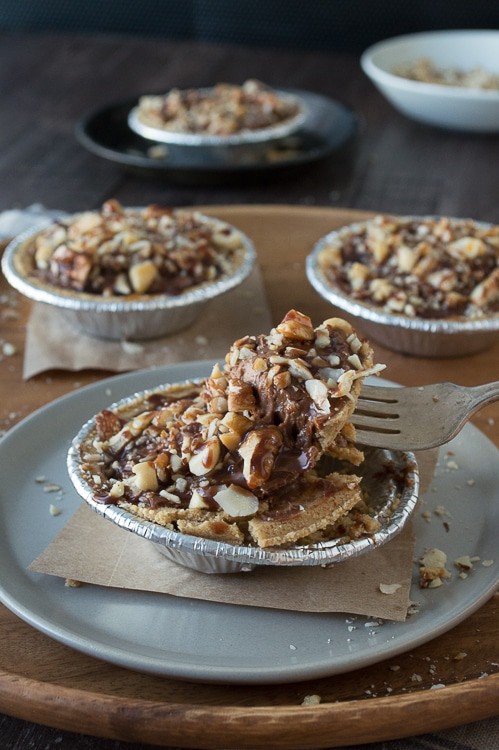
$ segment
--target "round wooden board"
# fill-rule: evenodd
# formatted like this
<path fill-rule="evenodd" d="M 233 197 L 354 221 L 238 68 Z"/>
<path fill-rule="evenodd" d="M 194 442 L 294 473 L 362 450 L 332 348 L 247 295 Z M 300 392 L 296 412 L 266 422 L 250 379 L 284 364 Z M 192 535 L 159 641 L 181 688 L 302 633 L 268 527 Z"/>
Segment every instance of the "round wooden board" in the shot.
<path fill-rule="evenodd" d="M 188 748 L 331 748 L 410 736 L 446 728 L 496 715 L 499 707 L 498 595 L 470 617 L 446 634 L 395 659 L 340 676 L 292 684 L 256 686 L 192 684 L 129 671 L 76 652 L 41 634 L 0 605 L 0 711 L 49 726 L 114 739 Z M 293 206 L 209 206 L 206 211 L 231 221 L 255 239 L 273 319 L 277 321 L 291 304 L 317 319 L 330 316 L 330 307 L 314 293 L 303 274 L 303 259 L 315 240 L 333 228 L 367 216 L 361 211 Z M 50 372 L 23 383 L 21 357 L 0 361 L 0 383 L 9 393 L 10 425 L 45 402 L 110 373 L 85 371 L 80 373 Z M 409 385 L 455 378 L 456 360 L 414 360 L 376 346 L 378 361 L 386 362 L 391 379 Z M 459 382 L 472 385 L 479 380 L 493 380 L 499 366 L 499 345 L 487 352 L 459 360 Z M 485 409 L 472 421 L 498 445 L 499 439 L 498 405 Z M 13 322 L 9 338 L 22 352 L 28 304 L 21 300 L 19 320 Z M 320 695 L 319 705 L 301 705 L 306 695 Z M 6 289 L 5 281 L 0 279 L 1 291 Z M 430 689 L 437 683 L 446 687 Z"/>
<path fill-rule="evenodd" d="M 362 670 L 331 678 L 286 685 L 262 686 L 207 685 L 176 681 L 133 672 L 110 665 L 74 651 L 50 639 L 19 620 L 5 608 L 0 607 L 0 709 L 14 716 L 63 729 L 115 739 L 192 748 L 311 748 L 338 747 L 415 735 L 493 716 L 499 706 L 499 674 L 497 667 L 497 607 L 499 600 L 497 595 L 470 618 L 445 635 L 400 657 Z M 301 705 L 306 695 L 320 695 L 321 704 L 309 706 Z M 437 690 L 429 689 L 436 682 L 447 686 Z M 455 660 L 460 652 L 468 654 L 463 659 Z"/>

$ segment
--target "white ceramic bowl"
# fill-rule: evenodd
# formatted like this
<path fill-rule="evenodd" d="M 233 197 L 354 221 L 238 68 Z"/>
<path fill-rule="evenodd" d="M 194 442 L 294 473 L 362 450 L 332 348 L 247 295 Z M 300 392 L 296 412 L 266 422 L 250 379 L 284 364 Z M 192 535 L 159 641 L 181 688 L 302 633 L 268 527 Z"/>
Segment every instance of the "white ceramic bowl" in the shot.
<path fill-rule="evenodd" d="M 390 39 L 377 43 L 365 51 L 361 58 L 362 69 L 395 108 L 409 117 L 428 124 L 461 131 L 480 132 L 499 132 L 499 90 L 488 90 L 421 82 L 407 79 L 393 73 L 395 68 L 413 64 L 422 58 L 429 58 L 436 68 L 450 68 L 469 71 L 474 68 L 480 68 L 499 76 L 499 31 L 490 30 L 460 30 L 456 31 L 435 31 L 411 34 Z"/>

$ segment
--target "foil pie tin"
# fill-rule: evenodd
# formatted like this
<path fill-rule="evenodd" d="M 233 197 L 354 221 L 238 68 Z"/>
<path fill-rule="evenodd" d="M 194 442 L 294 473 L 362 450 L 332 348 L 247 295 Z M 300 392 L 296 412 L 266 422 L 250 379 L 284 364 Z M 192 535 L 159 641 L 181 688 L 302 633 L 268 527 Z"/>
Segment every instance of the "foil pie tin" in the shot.
<path fill-rule="evenodd" d="M 307 118 L 307 107 L 303 100 L 295 95 L 280 89 L 274 89 L 275 93 L 281 98 L 299 107 L 296 114 L 274 125 L 254 130 L 246 130 L 236 133 L 222 135 L 179 132 L 149 125 L 139 117 L 139 106 L 133 107 L 128 116 L 128 124 L 131 130 L 144 138 L 160 143 L 185 146 L 238 146 L 252 144 L 264 143 L 289 136 L 302 127 Z M 200 93 L 209 93 L 210 87 L 199 88 Z"/>
<path fill-rule="evenodd" d="M 316 243 L 306 260 L 306 273 L 311 284 L 322 297 L 336 307 L 360 321 L 363 331 L 367 337 L 390 349 L 406 354 L 431 358 L 461 356 L 472 354 L 487 349 L 499 340 L 499 314 L 477 319 L 434 319 L 412 318 L 400 314 L 388 313 L 374 306 L 356 300 L 332 285 L 318 265 L 319 253 L 339 235 L 349 229 L 355 231 L 363 227 L 363 222 L 353 224 L 327 234 Z M 404 219 L 421 217 L 401 217 Z"/>
<path fill-rule="evenodd" d="M 188 327 L 196 320 L 205 306 L 210 300 L 227 292 L 239 285 L 251 274 L 256 258 L 255 249 L 250 239 L 238 229 L 244 250 L 243 257 L 230 274 L 225 275 L 214 281 L 193 287 L 176 296 L 163 294 L 149 295 L 135 295 L 131 297 L 105 297 L 62 289 L 45 283 L 30 274 L 30 259 L 28 250 L 37 234 L 51 222 L 44 222 L 18 235 L 5 249 L 2 259 L 2 270 L 10 285 L 31 300 L 47 304 L 64 310 L 65 319 L 78 330 L 95 337 L 112 340 L 145 340 L 166 336 Z M 203 220 L 216 225 L 218 220 L 204 215 Z"/>
<path fill-rule="evenodd" d="M 369 448 L 365 449 L 366 458 L 361 467 L 355 467 L 355 473 L 362 476 L 363 494 L 371 513 L 381 524 L 380 529 L 372 535 L 349 541 L 339 539 L 310 545 L 284 548 L 262 548 L 250 546 L 238 546 L 184 534 L 140 518 L 117 506 L 100 503 L 94 499 L 94 491 L 82 466 L 82 448 L 91 441 L 95 433 L 95 415 L 83 425 L 73 440 L 67 455 L 67 469 L 76 491 L 94 511 L 117 525 L 154 543 L 159 552 L 172 562 L 201 572 L 219 574 L 249 572 L 259 566 L 286 567 L 326 566 L 348 560 L 380 547 L 399 533 L 409 520 L 417 504 L 419 492 L 419 470 L 413 453 Z M 110 410 L 133 414 L 141 410 L 135 408 L 149 395 L 166 392 L 180 385 L 199 385 L 199 381 L 185 381 L 177 384 L 168 384 L 136 393 L 109 406 Z M 328 458 L 324 470 L 328 472 L 339 466 L 336 462 L 333 467 Z"/>

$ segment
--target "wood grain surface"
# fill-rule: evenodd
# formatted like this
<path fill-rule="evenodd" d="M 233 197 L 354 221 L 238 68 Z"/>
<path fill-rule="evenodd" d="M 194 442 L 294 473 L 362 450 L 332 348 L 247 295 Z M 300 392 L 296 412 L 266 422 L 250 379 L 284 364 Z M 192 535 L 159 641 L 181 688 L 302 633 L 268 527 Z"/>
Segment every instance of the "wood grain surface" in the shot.
<path fill-rule="evenodd" d="M 330 307 L 315 294 L 303 275 L 303 261 L 312 239 L 366 211 L 463 216 L 499 223 L 499 138 L 436 130 L 414 122 L 398 114 L 363 75 L 356 54 L 258 48 L 99 35 L 0 33 L 0 211 L 40 203 L 51 209 L 74 211 L 96 207 L 112 196 L 126 205 L 200 205 L 237 222 L 255 239 L 274 321 L 293 304 L 319 320 L 330 314 Z M 150 677 L 108 665 L 55 643 L 0 606 L 0 732 L 0 750 L 126 750 L 151 743 L 171 748 L 260 747 L 264 748 L 337 747 L 426 733 L 499 713 L 498 634 L 497 595 L 456 629 L 394 660 L 338 677 L 283 686 L 246 687 L 198 685 Z M 173 181 L 125 170 L 86 151 L 73 136 L 76 123 L 91 110 L 144 93 L 226 80 L 238 82 L 254 76 L 271 84 L 306 89 L 340 100 L 359 114 L 358 135 L 338 153 L 292 176 L 244 177 L 229 184 Z M 0 340 L 14 344 L 17 353 L 0 358 L 0 430 L 6 430 L 39 406 L 109 374 L 102 371 L 65 372 L 53 370 L 23 383 L 21 374 L 25 326 L 30 306 L 1 281 Z M 492 349 L 467 358 L 444 360 L 413 359 L 376 347 L 378 359 L 387 363 L 389 378 L 407 385 L 449 379 L 468 385 L 499 378 L 499 343 Z M 499 446 L 498 405 L 487 407 L 472 421 Z M 320 694 L 322 701 L 318 706 L 301 706 L 306 694 Z M 268 244 L 269 231 L 278 228 L 281 242 Z M 457 662 L 453 657 L 462 650 L 469 656 Z M 429 691 L 436 680 L 447 687 Z"/>
<path fill-rule="evenodd" d="M 53 641 L 17 619 L 4 608 L 0 609 L 0 635 L 4 647 L 0 653 L 0 708 L 7 713 L 32 721 L 99 736 L 184 747 L 239 747 L 308 748 L 313 726 L 314 747 L 331 747 L 416 734 L 494 715 L 499 699 L 497 598 L 492 599 L 469 619 L 445 635 L 398 658 L 342 676 L 289 685 L 260 687 L 197 685 L 130 672 L 77 653 Z M 303 260 L 315 240 L 333 228 L 369 215 L 359 211 L 285 206 L 205 206 L 203 210 L 230 221 L 249 234 L 255 242 L 275 323 L 292 304 L 318 321 L 331 314 L 331 309 L 310 287 L 303 273 Z M 387 363 L 387 376 L 408 385 L 419 385 L 434 379 L 454 379 L 459 365 L 459 382 L 472 385 L 499 366 L 499 346 L 473 357 L 431 361 L 402 356 L 375 345 L 377 360 Z M 96 373 L 53 373 L 22 383 L 20 372 L 21 356 L 0 362 L 0 378 L 12 380 L 11 414 L 29 413 L 40 404 L 93 380 Z M 498 444 L 498 405 L 482 410 L 474 422 Z M 20 301 L 21 316 L 12 327 L 10 339 L 22 352 L 24 323 L 30 306 Z M 300 705 L 308 694 L 320 694 L 322 702 L 316 706 Z M 435 683 L 447 686 L 438 690 L 428 690 Z M 468 654 L 461 660 L 454 658 L 461 652 Z"/>

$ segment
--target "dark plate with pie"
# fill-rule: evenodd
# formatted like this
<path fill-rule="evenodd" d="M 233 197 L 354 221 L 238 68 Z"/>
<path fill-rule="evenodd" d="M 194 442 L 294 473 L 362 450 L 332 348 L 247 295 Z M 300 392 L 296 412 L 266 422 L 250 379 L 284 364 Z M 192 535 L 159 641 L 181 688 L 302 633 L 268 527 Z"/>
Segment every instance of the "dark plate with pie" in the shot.
<path fill-rule="evenodd" d="M 359 119 L 357 114 L 340 102 L 314 92 L 286 89 L 304 100 L 307 110 L 307 116 L 302 126 L 290 135 L 268 142 L 218 146 L 196 146 L 156 143 L 137 134 L 128 126 L 128 116 L 138 97 L 110 105 L 92 112 L 79 121 L 76 127 L 76 137 L 83 146 L 96 155 L 143 174 L 157 175 L 181 182 L 200 181 L 221 183 L 235 177 L 280 174 L 308 165 L 330 156 L 341 148 L 354 137 L 358 129 Z"/>

